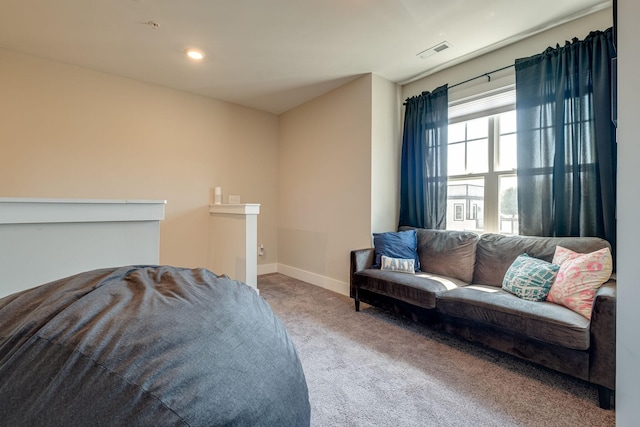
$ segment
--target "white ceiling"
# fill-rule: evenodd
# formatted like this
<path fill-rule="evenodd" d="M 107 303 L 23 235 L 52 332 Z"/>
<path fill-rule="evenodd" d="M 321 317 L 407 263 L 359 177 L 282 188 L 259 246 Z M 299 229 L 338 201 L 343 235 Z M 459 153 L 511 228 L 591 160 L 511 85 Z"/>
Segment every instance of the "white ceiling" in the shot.
<path fill-rule="evenodd" d="M 372 72 L 393 82 L 403 83 L 486 52 L 563 22 L 611 6 L 609 0 L 234 0 L 0 0 L 0 47 L 223 100 L 279 114 L 361 75 Z M 452 48 L 425 59 L 418 58 L 417 53 L 447 40 Z M 206 52 L 206 59 L 198 64 L 187 60 L 183 52 L 187 47 L 198 47 Z M 160 28 L 154 29 L 148 25 L 149 20 L 157 22 Z"/>

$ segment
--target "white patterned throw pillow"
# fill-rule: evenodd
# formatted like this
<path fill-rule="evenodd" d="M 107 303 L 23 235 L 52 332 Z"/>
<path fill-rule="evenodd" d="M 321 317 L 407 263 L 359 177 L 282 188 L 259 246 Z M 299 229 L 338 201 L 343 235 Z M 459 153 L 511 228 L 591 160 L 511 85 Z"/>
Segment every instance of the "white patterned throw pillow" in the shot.
<path fill-rule="evenodd" d="M 414 259 L 409 259 L 393 258 L 382 255 L 381 260 L 381 270 L 385 270 L 406 273 L 415 274 L 415 263 Z"/>

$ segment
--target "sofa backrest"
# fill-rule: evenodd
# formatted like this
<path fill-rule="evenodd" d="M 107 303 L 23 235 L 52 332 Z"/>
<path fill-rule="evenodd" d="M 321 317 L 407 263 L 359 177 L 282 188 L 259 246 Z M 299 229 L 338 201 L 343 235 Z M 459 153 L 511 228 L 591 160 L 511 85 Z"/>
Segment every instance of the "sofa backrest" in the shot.
<path fill-rule="evenodd" d="M 472 282 L 476 255 L 476 248 L 479 238 L 478 234 L 471 232 L 444 230 L 437 230 L 417 228 L 417 248 L 420 264 L 420 271 L 445 276 L 461 280 L 469 284 Z M 411 227 L 400 227 L 400 231 L 411 229 Z"/>
<path fill-rule="evenodd" d="M 472 283 L 501 287 L 506 272 L 515 259 L 520 255 L 525 253 L 532 257 L 551 262 L 553 258 L 556 246 L 561 246 L 578 253 L 589 253 L 606 247 L 611 249 L 609 242 L 603 239 L 595 237 L 549 237 L 511 236 L 487 233 L 481 236 L 476 249 L 476 260 Z"/>

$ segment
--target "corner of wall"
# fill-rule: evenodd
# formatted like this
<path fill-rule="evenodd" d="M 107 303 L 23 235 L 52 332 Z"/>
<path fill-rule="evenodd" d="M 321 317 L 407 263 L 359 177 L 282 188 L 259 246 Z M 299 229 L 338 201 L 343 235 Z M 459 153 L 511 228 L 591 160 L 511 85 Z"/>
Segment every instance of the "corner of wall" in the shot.
<path fill-rule="evenodd" d="M 401 115 L 400 86 L 381 77 L 373 75 L 372 89 L 371 174 L 371 186 L 370 190 L 371 204 L 371 232 L 391 231 L 397 228 L 399 204 L 399 175 L 401 148 L 401 133 L 400 119 Z"/>

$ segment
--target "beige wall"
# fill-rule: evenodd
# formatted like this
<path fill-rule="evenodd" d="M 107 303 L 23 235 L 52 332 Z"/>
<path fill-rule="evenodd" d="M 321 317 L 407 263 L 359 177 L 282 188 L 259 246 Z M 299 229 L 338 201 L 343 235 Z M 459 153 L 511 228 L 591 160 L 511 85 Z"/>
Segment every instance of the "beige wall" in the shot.
<path fill-rule="evenodd" d="M 607 9 L 549 30 L 514 44 L 406 85 L 399 89 L 397 85 L 374 75 L 367 75 L 281 115 L 280 122 L 280 141 L 278 262 L 280 271 L 343 293 L 348 281 L 348 255 L 350 250 L 371 245 L 371 232 L 394 230 L 397 226 L 399 195 L 399 170 L 401 147 L 401 105 L 403 99 L 447 83 L 452 84 L 512 63 L 516 58 L 529 56 L 543 51 L 546 47 L 574 37 L 585 37 L 591 30 L 604 29 L 612 25 L 611 10 Z M 515 83 L 512 69 L 493 76 L 491 84 L 482 79 L 449 91 L 451 101 Z"/>
<path fill-rule="evenodd" d="M 399 216 L 400 158 L 401 154 L 400 115 L 401 108 L 400 89 L 398 85 L 373 74 L 372 85 L 372 100 L 371 177 L 371 232 L 380 232 L 397 230 Z"/>
<path fill-rule="evenodd" d="M 279 258 L 279 271 L 299 276 L 310 273 L 314 282 L 325 280 L 321 285 L 331 288 L 348 282 L 349 250 L 370 245 L 371 221 L 371 135 L 372 75 L 366 75 L 281 115 L 280 120 L 280 162 L 278 186 L 279 190 Z"/>
<path fill-rule="evenodd" d="M 447 83 L 452 84 L 508 64 L 516 58 L 536 54 L 549 45 L 611 25 L 610 9 L 559 27 L 407 85 L 402 88 L 375 75 L 366 75 L 279 116 L 93 71 L 0 50 L 0 113 L 4 119 L 0 131 L 0 197 L 52 197 L 168 199 L 167 214 L 161 229 L 161 263 L 191 266 L 206 266 L 210 250 L 208 235 L 209 220 L 208 207 L 213 187 L 222 186 L 225 194 L 239 194 L 244 202 L 261 203 L 258 243 L 265 245 L 265 254 L 258 263 L 344 293 L 348 282 L 349 250 L 371 245 L 371 232 L 393 230 L 397 224 L 401 135 L 400 116 L 402 99 Z M 489 85 L 482 79 L 451 91 L 450 100 L 513 83 L 512 70 L 495 76 Z"/>
<path fill-rule="evenodd" d="M 192 267 L 206 266 L 209 248 L 209 219 L 208 206 L 214 186 L 222 186 L 225 194 L 239 194 L 244 202 L 260 203 L 259 242 L 265 244 L 266 254 L 259 263 L 275 263 L 277 259 L 277 205 L 278 119 L 275 115 L 182 92 L 20 54 L 0 49 L 0 153 L 0 197 L 167 199 L 166 219 L 161 226 L 161 263 Z"/>
<path fill-rule="evenodd" d="M 565 40 L 571 40 L 574 36 L 583 39 L 590 31 L 603 30 L 612 26 L 612 12 L 609 8 L 604 10 L 553 28 L 505 47 L 452 67 L 405 85 L 402 88 L 402 100 L 425 91 L 431 91 L 444 84 L 452 85 L 497 69 L 513 64 L 516 59 L 530 56 L 543 52 L 548 46 L 563 45 Z M 449 101 L 456 100 L 506 86 L 515 84 L 514 68 L 493 74 L 489 83 L 485 77 L 454 88 L 449 91 Z"/>

